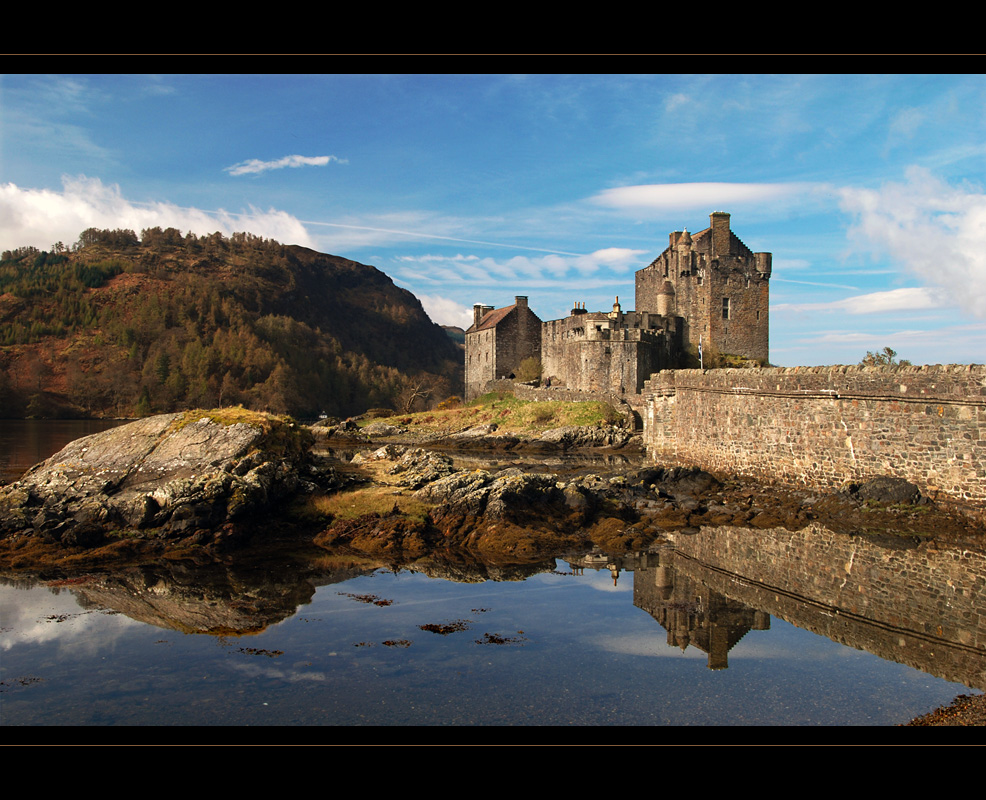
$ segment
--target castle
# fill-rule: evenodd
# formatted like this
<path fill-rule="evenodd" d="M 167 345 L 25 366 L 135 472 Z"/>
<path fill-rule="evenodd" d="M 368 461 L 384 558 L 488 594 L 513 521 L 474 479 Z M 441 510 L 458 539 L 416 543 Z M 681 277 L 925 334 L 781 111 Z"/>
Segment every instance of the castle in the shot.
<path fill-rule="evenodd" d="M 566 318 L 544 322 L 528 307 L 527 297 L 517 296 L 513 305 L 498 309 L 480 304 L 474 305 L 474 320 L 465 337 L 465 394 L 467 400 L 482 394 L 488 381 L 515 377 L 522 361 L 540 357 L 542 385 L 561 386 L 578 391 L 622 395 L 639 394 L 650 375 L 661 370 L 699 365 L 703 353 L 727 354 L 766 364 L 768 360 L 770 253 L 753 253 L 730 229 L 730 214 L 719 211 L 710 213 L 710 227 L 692 235 L 687 230 L 671 232 L 669 246 L 649 265 L 635 273 L 635 311 L 623 311 L 618 297 L 610 312 L 589 312 L 577 301 Z"/>

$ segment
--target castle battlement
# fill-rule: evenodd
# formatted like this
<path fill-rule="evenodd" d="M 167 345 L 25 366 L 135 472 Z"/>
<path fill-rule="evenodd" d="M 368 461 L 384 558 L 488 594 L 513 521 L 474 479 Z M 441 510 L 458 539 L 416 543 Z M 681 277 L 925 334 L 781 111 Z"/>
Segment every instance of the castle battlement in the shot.
<path fill-rule="evenodd" d="M 650 375 L 661 370 L 698 365 L 698 348 L 767 363 L 769 351 L 769 281 L 772 265 L 771 253 L 754 253 L 730 229 L 730 214 L 720 211 L 710 213 L 710 227 L 692 235 L 687 230 L 670 232 L 668 247 L 653 261 L 635 274 L 636 311 L 623 311 L 618 296 L 611 311 L 588 311 L 577 301 L 567 317 L 542 323 L 527 306 L 527 297 L 518 297 L 515 305 L 499 309 L 479 304 L 474 307 L 474 325 L 466 332 L 466 397 L 477 397 L 488 380 L 510 377 L 525 357 L 540 356 L 543 383 L 588 392 L 639 394 Z"/>

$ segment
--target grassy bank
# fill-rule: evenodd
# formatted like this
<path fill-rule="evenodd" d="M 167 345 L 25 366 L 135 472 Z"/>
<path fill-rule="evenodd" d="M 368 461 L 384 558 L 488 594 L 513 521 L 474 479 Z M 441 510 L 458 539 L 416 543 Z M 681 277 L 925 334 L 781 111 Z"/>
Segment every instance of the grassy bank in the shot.
<path fill-rule="evenodd" d="M 495 423 L 499 433 L 523 435 L 566 426 L 601 426 L 613 424 L 621 419 L 620 414 L 609 404 L 602 402 L 531 401 L 521 400 L 508 393 L 493 392 L 482 396 L 467 404 L 453 404 L 449 407 L 423 412 L 366 420 L 362 423 L 380 422 L 403 427 L 423 433 L 448 433 L 476 426 Z"/>

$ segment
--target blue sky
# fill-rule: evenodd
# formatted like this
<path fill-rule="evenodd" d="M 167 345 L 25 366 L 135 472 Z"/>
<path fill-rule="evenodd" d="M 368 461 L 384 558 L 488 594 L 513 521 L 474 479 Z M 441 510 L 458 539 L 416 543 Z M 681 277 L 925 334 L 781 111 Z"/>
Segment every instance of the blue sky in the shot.
<path fill-rule="evenodd" d="M 633 275 L 666 248 L 671 230 L 706 228 L 711 210 L 730 211 L 733 231 L 753 250 L 772 252 L 770 361 L 781 366 L 857 363 L 868 351 L 890 346 L 915 363 L 986 363 L 986 78 L 981 75 L 673 75 L 665 74 L 383 75 L 4 75 L 0 76 L 0 249 L 73 243 L 83 229 L 169 227 L 200 233 L 243 230 L 373 265 L 416 294 L 436 323 L 469 325 L 473 302 L 502 306 L 523 293 L 543 320 L 563 317 L 577 300 L 591 310 L 633 307 Z"/>

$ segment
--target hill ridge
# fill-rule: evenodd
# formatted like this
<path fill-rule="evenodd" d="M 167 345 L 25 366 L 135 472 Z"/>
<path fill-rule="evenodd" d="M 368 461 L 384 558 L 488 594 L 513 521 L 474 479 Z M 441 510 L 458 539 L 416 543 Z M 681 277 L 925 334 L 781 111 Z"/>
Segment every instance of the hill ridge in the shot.
<path fill-rule="evenodd" d="M 419 300 L 375 266 L 244 233 L 200 235 L 151 227 L 138 236 L 130 230 L 85 230 L 71 249 L 56 244 L 49 252 L 25 247 L 0 255 L 0 416 L 136 416 L 189 408 L 241 404 L 250 409 L 303 416 L 350 416 L 371 407 L 401 407 L 408 383 L 428 383 L 436 400 L 461 392 L 461 352 L 440 326 L 429 319 Z"/>

